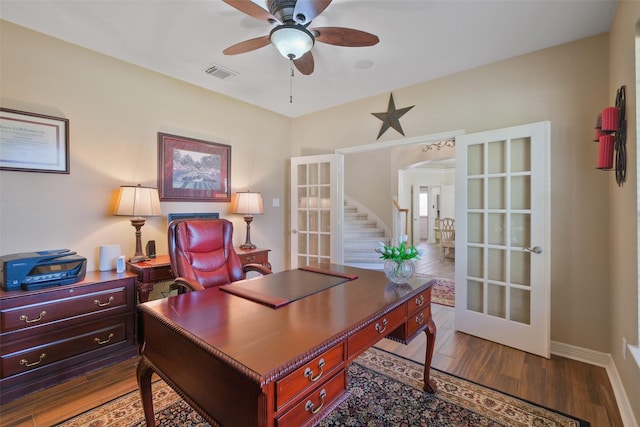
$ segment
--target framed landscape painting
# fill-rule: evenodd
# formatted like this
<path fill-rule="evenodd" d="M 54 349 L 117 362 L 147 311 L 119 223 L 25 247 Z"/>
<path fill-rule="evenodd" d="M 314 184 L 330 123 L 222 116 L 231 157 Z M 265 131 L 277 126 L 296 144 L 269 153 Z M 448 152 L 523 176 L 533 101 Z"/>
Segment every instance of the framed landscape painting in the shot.
<path fill-rule="evenodd" d="M 227 202 L 231 200 L 230 188 L 231 146 L 202 140 L 178 136 L 158 132 L 158 187 L 160 199 L 166 201 L 194 201 Z"/>

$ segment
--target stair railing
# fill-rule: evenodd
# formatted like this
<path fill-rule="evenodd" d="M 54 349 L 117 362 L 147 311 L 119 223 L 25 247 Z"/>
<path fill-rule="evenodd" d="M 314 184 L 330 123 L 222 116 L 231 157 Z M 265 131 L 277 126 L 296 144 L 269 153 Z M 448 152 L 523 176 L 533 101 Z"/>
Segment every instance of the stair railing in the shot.
<path fill-rule="evenodd" d="M 398 244 L 401 235 L 408 235 L 408 215 L 409 209 L 404 209 L 399 206 L 397 200 L 393 200 L 393 235 L 392 244 Z"/>

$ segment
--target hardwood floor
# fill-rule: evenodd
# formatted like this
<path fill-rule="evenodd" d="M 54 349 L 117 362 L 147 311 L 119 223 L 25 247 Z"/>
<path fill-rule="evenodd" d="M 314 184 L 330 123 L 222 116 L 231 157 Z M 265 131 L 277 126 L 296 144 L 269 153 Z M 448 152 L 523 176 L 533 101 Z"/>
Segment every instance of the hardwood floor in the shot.
<path fill-rule="evenodd" d="M 455 331 L 453 308 L 434 304 L 433 313 L 437 329 L 436 346 L 433 361 L 433 367 L 539 404 L 589 421 L 592 427 L 618 427 L 623 426 L 611 386 L 604 368 L 552 355 L 549 360 Z M 32 427 L 50 426 L 136 389 L 135 370 L 136 358 L 118 364 L 83 376 L 44 391 L 33 394 L 0 407 L 0 426 Z M 420 273 L 453 279 L 454 259 L 439 260 L 438 248 L 431 245 L 423 245 L 426 252 L 417 269 Z M 407 346 L 388 340 L 382 340 L 377 346 L 422 363 L 424 359 L 426 342 L 423 333 Z"/>

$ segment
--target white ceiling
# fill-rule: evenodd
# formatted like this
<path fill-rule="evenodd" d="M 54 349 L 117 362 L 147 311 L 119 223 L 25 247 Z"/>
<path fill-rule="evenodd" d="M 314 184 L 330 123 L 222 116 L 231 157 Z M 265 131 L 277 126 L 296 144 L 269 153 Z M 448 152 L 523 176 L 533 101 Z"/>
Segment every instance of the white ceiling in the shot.
<path fill-rule="evenodd" d="M 309 77 L 297 73 L 291 80 L 290 63 L 270 45 L 255 51 L 235 56 L 222 55 L 223 49 L 246 39 L 267 35 L 271 28 L 269 24 L 243 14 L 220 0 L 0 0 L 0 18 L 102 53 L 291 117 L 295 117 L 468 69 L 537 50 L 609 31 L 617 3 L 613 0 L 334 0 L 324 12 L 314 20 L 310 27 L 341 26 L 367 31 L 378 35 L 381 43 L 371 47 L 347 48 L 318 43 L 314 46 L 315 70 Z M 204 72 L 212 63 L 239 74 L 222 80 Z M 288 99 L 292 87 L 293 103 Z"/>

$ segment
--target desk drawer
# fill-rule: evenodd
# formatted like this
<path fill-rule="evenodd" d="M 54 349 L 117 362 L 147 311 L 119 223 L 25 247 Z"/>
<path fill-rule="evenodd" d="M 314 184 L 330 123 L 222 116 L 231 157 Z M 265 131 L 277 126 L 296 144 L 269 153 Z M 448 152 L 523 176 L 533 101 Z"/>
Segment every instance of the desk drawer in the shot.
<path fill-rule="evenodd" d="M 293 398 L 300 395 L 304 390 L 322 382 L 338 368 L 343 367 L 344 357 L 344 347 L 342 343 L 325 352 L 276 383 L 276 409 L 277 411 Z"/>
<path fill-rule="evenodd" d="M 81 315 L 120 308 L 126 309 L 128 302 L 127 296 L 128 288 L 124 287 L 118 287 L 112 289 L 76 296 L 13 308 L 4 309 L 0 311 L 1 333 L 38 326 Z"/>
<path fill-rule="evenodd" d="M 409 315 L 407 323 L 407 339 L 411 339 L 415 333 L 424 328 L 427 323 L 431 317 L 430 305 L 422 310 L 416 313 Z"/>
<path fill-rule="evenodd" d="M 305 425 L 317 414 L 321 412 L 323 408 L 331 407 L 333 402 L 344 394 L 346 389 L 346 370 L 343 369 L 334 377 L 305 396 L 301 401 L 285 414 L 276 421 L 277 427 L 299 427 Z"/>
<path fill-rule="evenodd" d="M 406 314 L 406 305 L 404 304 L 391 311 L 352 336 L 348 338 L 347 346 L 348 354 L 348 360 L 350 360 L 363 352 L 399 326 L 404 323 Z"/>
<path fill-rule="evenodd" d="M 31 345 L 25 349 L 24 344 L 20 342 L 3 345 L 2 355 L 0 359 L 0 377 L 5 378 L 17 374 L 29 372 L 58 361 L 83 353 L 113 345 L 127 339 L 127 321 L 121 317 L 108 322 L 101 322 L 68 329 L 54 334 L 49 334 L 41 338 L 39 345 Z"/>
<path fill-rule="evenodd" d="M 423 309 L 426 306 L 430 306 L 431 296 L 431 287 L 419 294 L 415 297 L 408 301 L 407 306 L 409 315 Z"/>
<path fill-rule="evenodd" d="M 174 278 L 170 264 L 166 266 L 164 266 L 145 270 L 143 274 L 143 282 L 156 282 L 173 280 Z"/>

